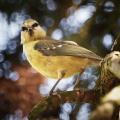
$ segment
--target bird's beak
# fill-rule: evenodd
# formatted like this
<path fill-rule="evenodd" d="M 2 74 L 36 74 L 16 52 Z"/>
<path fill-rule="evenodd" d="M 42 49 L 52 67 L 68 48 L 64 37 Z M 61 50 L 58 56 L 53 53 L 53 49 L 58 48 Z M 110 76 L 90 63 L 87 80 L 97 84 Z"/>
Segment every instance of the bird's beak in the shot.
<path fill-rule="evenodd" d="M 33 29 L 32 28 L 28 28 L 28 31 L 31 37 L 33 34 Z"/>

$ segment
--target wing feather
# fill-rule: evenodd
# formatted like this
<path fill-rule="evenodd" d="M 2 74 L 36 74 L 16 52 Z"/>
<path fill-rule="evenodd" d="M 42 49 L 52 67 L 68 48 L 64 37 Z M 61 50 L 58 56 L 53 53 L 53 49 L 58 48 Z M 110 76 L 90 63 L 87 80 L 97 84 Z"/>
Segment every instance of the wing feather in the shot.
<path fill-rule="evenodd" d="M 78 45 L 77 43 L 69 41 L 64 41 L 48 40 L 40 40 L 35 44 L 34 49 L 41 52 L 43 55 L 50 56 L 76 56 L 89 58 L 98 60 L 102 60 L 102 58 L 94 53 L 94 52 L 91 51 Z"/>

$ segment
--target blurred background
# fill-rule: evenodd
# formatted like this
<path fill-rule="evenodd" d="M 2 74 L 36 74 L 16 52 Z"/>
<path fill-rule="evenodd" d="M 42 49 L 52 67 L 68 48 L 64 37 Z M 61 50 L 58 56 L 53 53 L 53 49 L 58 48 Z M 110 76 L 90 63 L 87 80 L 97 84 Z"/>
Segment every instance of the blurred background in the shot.
<path fill-rule="evenodd" d="M 34 70 L 31 67 L 27 61 L 25 56 L 22 51 L 22 47 L 20 44 L 20 35 L 21 25 L 25 19 L 32 18 L 38 21 L 43 28 L 47 31 L 48 35 L 57 40 L 63 39 L 66 40 L 71 40 L 76 42 L 80 45 L 85 47 L 103 57 L 111 51 L 111 47 L 116 37 L 119 33 L 120 29 L 120 0 L 0 0 L 0 120 L 27 120 L 27 116 L 30 111 L 35 104 L 39 102 L 42 96 L 41 94 L 47 94 L 49 86 L 53 85 L 55 83 L 51 80 L 44 85 L 40 86 L 45 83 L 44 77 L 39 74 Z M 80 110 L 90 111 L 85 109 L 90 106 L 87 102 L 84 109 L 82 105 Z M 87 68 L 87 77 L 94 71 Z M 88 120 L 88 114 L 86 114 L 86 118 L 81 118 L 80 120 Z M 86 75 L 83 75 L 82 77 L 83 79 Z M 69 84 L 66 86 L 68 87 L 71 85 Z M 93 87 L 95 83 L 92 83 Z M 78 114 L 82 115 L 82 112 Z M 69 104 L 67 107 L 69 108 Z"/>

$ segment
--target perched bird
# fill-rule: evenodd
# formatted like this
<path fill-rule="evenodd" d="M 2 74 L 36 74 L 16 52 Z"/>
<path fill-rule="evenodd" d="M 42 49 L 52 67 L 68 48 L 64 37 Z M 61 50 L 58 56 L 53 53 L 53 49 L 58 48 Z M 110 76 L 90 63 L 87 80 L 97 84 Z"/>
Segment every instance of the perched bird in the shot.
<path fill-rule="evenodd" d="M 98 65 L 102 59 L 102 58 L 97 55 L 89 50 L 86 49 L 80 46 L 76 43 L 71 41 L 55 40 L 48 37 L 47 38 L 46 32 L 39 24 L 38 22 L 32 19 L 28 19 L 27 21 L 26 19 L 22 26 L 21 37 L 21 42 L 23 45 L 23 50 L 27 58 L 27 59 L 33 68 L 35 69 L 43 75 L 47 77 L 54 78 L 58 78 L 56 79 L 60 80 L 65 77 L 69 77 L 75 74 L 80 73 L 82 72 L 84 68 L 88 66 L 97 64 Z M 59 83 L 57 81 L 56 84 L 54 87 L 54 89 L 57 84 Z"/>
<path fill-rule="evenodd" d="M 105 56 L 104 58 L 101 62 L 100 69 L 100 76 L 96 83 L 95 89 L 100 89 L 102 95 L 103 94 L 108 93 L 112 88 L 120 83 L 120 52 L 118 51 L 114 51 L 110 53 Z"/>

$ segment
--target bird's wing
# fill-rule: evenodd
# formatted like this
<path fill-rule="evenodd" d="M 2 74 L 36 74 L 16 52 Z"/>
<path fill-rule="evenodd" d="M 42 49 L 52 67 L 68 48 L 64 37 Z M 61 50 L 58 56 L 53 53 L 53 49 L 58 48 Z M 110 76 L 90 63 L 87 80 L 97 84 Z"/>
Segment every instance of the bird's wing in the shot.
<path fill-rule="evenodd" d="M 34 49 L 41 52 L 43 55 L 50 56 L 77 56 L 89 58 L 99 60 L 103 59 L 97 55 L 93 52 L 84 48 L 79 46 L 77 43 L 70 41 L 64 41 L 48 40 L 40 40 L 34 45 Z"/>

